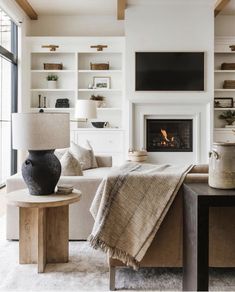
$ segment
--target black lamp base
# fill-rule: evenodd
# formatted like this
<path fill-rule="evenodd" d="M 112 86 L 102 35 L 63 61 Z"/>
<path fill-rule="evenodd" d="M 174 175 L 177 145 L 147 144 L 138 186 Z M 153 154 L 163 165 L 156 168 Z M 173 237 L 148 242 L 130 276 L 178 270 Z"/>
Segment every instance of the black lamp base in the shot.
<path fill-rule="evenodd" d="M 46 195 L 54 193 L 56 185 L 57 184 L 61 174 L 61 165 L 59 159 L 54 155 L 54 150 L 32 151 L 30 149 L 28 158 L 25 161 L 22 166 L 22 175 L 31 195 Z"/>

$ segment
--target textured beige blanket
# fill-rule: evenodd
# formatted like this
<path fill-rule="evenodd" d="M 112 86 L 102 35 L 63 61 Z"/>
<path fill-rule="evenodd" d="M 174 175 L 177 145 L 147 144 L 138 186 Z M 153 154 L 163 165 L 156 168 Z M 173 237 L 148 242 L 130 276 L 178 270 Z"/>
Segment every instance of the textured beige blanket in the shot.
<path fill-rule="evenodd" d="M 157 165 L 132 163 L 128 163 L 114 170 L 103 180 L 97 191 L 90 210 L 95 220 L 95 223 L 91 234 L 88 239 L 94 248 L 101 248 L 103 251 L 108 252 L 110 257 L 118 259 L 137 270 L 139 263 L 143 258 L 178 191 L 187 173 L 192 168 L 189 165 L 185 166 Z"/>

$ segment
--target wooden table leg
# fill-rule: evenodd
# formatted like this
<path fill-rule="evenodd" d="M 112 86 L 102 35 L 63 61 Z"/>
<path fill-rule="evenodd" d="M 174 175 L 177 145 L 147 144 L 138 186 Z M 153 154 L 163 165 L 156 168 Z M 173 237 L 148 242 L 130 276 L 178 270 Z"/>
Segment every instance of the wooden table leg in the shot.
<path fill-rule="evenodd" d="M 20 208 L 20 223 L 19 260 L 20 264 L 34 264 L 38 263 L 38 272 L 43 274 L 46 264 L 47 263 L 64 263 L 68 262 L 69 251 L 68 240 L 69 233 L 68 230 L 68 214 L 69 208 L 67 204 L 66 206 L 49 208 Z"/>
<path fill-rule="evenodd" d="M 38 210 L 38 240 L 37 238 L 38 246 L 38 273 L 42 273 L 44 272 L 47 261 L 46 254 L 46 236 L 47 232 L 46 227 L 46 210 L 45 208 L 41 208 L 39 209 Z"/>
<path fill-rule="evenodd" d="M 188 192 L 184 192 L 184 206 L 183 210 L 184 214 L 183 216 L 184 220 L 183 223 L 184 227 L 183 238 L 183 291 L 208 291 L 208 267 L 209 223 L 209 209 L 207 205 L 198 203 L 198 197 L 193 194 L 189 194 Z"/>
<path fill-rule="evenodd" d="M 19 263 L 22 264 L 33 264 L 37 263 L 38 257 L 38 249 L 37 244 L 38 230 L 37 232 L 38 226 L 38 218 L 37 214 L 38 210 L 35 208 L 19 208 L 20 223 L 19 230 Z"/>
<path fill-rule="evenodd" d="M 46 252 L 47 256 L 47 263 L 64 263 L 68 262 L 69 252 L 68 240 L 69 236 L 69 228 L 68 215 L 69 209 L 68 205 L 60 207 L 47 208 L 47 221 L 46 225 L 47 231 L 47 248 Z"/>

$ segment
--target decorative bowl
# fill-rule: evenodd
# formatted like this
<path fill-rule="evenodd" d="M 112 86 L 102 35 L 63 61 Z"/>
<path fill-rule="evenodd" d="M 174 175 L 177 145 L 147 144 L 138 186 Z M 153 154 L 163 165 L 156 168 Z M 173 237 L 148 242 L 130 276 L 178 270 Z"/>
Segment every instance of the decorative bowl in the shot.
<path fill-rule="evenodd" d="M 91 122 L 92 126 L 96 128 L 104 128 L 107 124 L 107 122 Z"/>

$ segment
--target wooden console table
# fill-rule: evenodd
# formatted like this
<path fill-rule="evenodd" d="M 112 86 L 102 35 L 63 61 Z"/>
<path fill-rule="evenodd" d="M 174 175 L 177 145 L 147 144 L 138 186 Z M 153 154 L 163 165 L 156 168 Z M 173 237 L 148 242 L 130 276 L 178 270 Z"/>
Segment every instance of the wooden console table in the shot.
<path fill-rule="evenodd" d="M 80 191 L 75 190 L 70 194 L 66 195 L 54 194 L 42 196 L 34 196 L 29 194 L 27 189 L 24 189 L 9 193 L 6 196 L 7 204 L 17 206 L 19 207 L 19 212 L 20 218 L 19 222 L 20 226 L 19 231 L 19 260 L 20 264 L 38 264 L 38 272 L 43 274 L 47 262 L 48 263 L 64 263 L 68 262 L 69 249 L 68 248 L 69 228 L 68 224 L 69 204 L 71 204 L 79 201 L 81 196 Z"/>
<path fill-rule="evenodd" d="M 183 291 L 208 291 L 208 282 L 209 248 L 209 207 L 230 207 L 235 206 L 235 190 L 222 190 L 209 187 L 208 184 L 202 183 L 195 183 L 193 184 L 184 184 L 184 190 L 183 201 L 184 205 L 183 210 Z"/>

